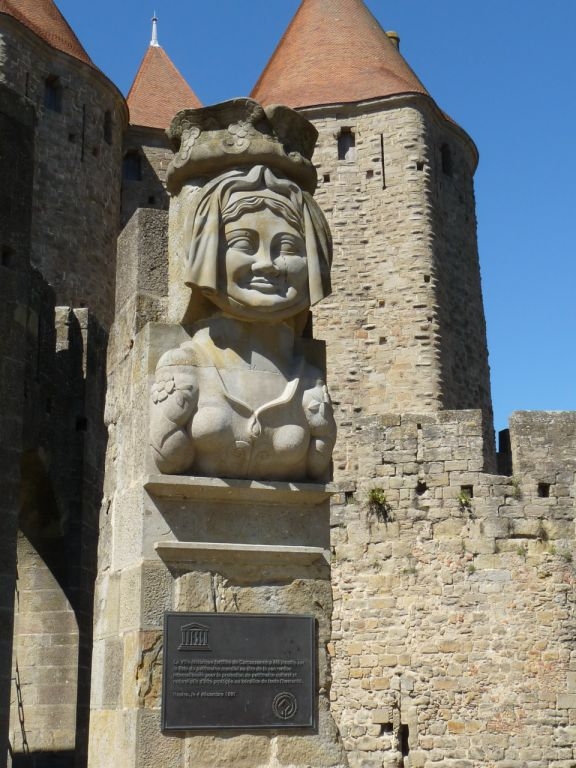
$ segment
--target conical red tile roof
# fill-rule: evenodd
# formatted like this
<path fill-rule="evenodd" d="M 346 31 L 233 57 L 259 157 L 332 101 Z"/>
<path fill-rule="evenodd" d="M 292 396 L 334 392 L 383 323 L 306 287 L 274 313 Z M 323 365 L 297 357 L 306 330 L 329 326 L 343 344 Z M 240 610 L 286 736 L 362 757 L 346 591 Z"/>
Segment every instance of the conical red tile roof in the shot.
<path fill-rule="evenodd" d="M 424 87 L 362 0 L 303 0 L 298 10 L 251 94 L 253 98 L 263 104 L 281 103 L 295 108 L 315 105 L 351 102 L 406 93 L 428 93 Z"/>
<path fill-rule="evenodd" d="M 177 112 L 185 108 L 197 108 L 202 106 L 200 101 L 165 52 L 160 46 L 151 45 L 146 52 L 127 98 L 130 115 L 130 124 L 166 130 Z"/>
<path fill-rule="evenodd" d="M 0 12 L 10 15 L 27 27 L 39 37 L 54 48 L 72 56 L 94 67 L 90 58 L 69 25 L 52 0 L 0 0 Z"/>

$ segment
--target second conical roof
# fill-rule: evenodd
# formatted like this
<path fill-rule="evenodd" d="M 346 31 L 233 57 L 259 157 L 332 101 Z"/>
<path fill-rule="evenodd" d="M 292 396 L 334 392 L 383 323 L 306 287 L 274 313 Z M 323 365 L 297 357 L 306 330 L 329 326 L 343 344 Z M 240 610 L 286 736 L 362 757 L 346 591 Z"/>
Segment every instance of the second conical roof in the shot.
<path fill-rule="evenodd" d="M 146 52 L 127 98 L 130 115 L 130 124 L 166 130 L 177 112 L 186 108 L 198 108 L 202 106 L 196 95 L 163 49 L 157 45 L 151 45 Z"/>
<path fill-rule="evenodd" d="M 52 0 L 0 0 L 0 13 L 5 13 L 16 19 L 54 48 L 74 57 L 94 67 L 90 58 L 69 25 Z"/>
<path fill-rule="evenodd" d="M 281 103 L 295 108 L 323 104 L 346 103 L 406 93 L 427 93 L 425 88 L 362 0 L 303 0 L 299 8 L 253 91 L 251 96 L 262 104 Z"/>

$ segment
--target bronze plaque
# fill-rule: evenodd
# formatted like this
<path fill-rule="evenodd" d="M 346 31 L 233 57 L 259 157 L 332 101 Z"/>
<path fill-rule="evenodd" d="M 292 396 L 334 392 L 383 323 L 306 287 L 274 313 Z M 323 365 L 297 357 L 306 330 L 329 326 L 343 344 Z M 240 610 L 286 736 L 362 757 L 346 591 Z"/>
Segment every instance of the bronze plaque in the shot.
<path fill-rule="evenodd" d="M 165 614 L 162 700 L 162 727 L 164 731 L 231 728 L 240 729 L 269 728 L 308 728 L 315 726 L 315 620 L 312 616 L 260 614 L 182 613 L 169 612 Z"/>

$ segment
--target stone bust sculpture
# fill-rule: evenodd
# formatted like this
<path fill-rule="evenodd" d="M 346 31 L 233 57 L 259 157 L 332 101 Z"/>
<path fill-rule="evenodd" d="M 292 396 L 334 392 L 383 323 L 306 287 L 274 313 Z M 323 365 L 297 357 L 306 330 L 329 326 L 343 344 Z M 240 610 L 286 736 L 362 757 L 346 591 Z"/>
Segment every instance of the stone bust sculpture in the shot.
<path fill-rule="evenodd" d="M 156 464 L 162 473 L 270 480 L 327 481 L 336 431 L 332 409 L 322 371 L 306 358 L 300 341 L 311 306 L 328 293 L 331 243 L 327 222 L 307 190 L 313 170 L 305 149 L 287 161 L 285 142 L 279 140 L 278 120 L 284 128 L 288 112 L 297 141 L 306 120 L 284 108 L 268 113 L 251 100 L 239 100 L 212 108 L 186 112 L 176 131 L 181 144 L 170 177 L 177 190 L 188 169 L 196 174 L 207 153 L 212 155 L 212 177 L 199 190 L 185 218 L 183 237 L 185 266 L 184 278 L 191 291 L 192 314 L 195 318 L 189 341 L 165 353 L 159 361 L 152 390 L 151 421 L 151 444 Z M 239 151 L 237 124 L 242 126 L 244 147 Z M 232 122 L 230 113 L 240 113 L 244 120 Z M 249 153 L 261 141 L 265 150 Z M 204 132 L 210 134 L 203 147 L 201 137 Z"/>

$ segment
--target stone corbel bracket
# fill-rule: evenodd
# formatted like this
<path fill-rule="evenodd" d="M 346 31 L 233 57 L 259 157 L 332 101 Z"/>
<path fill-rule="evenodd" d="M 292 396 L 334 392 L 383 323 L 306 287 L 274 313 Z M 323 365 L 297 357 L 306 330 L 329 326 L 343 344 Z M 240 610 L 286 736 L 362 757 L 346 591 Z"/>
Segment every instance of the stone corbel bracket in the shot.
<path fill-rule="evenodd" d="M 333 485 L 176 476 L 150 475 L 143 486 L 170 526 L 170 532 L 164 540 L 154 542 L 154 550 L 167 565 L 180 567 L 196 563 L 217 564 L 299 566 L 330 565 L 329 532 L 329 500 L 338 489 Z"/>

